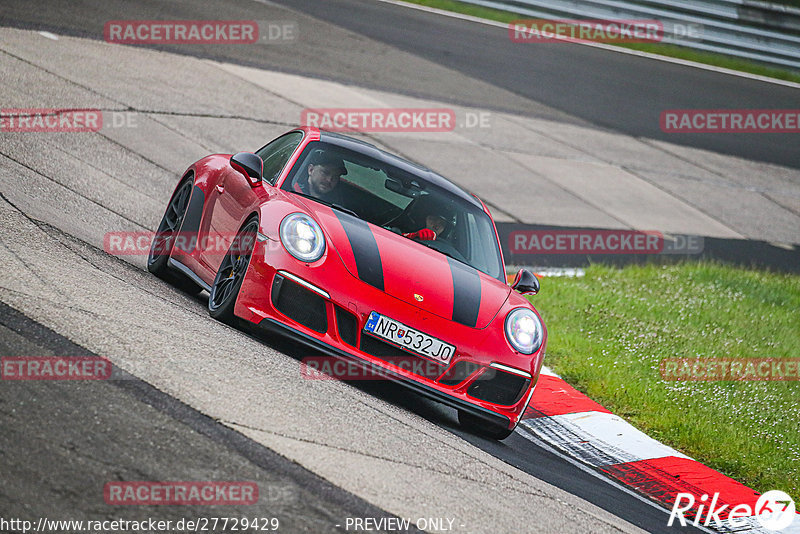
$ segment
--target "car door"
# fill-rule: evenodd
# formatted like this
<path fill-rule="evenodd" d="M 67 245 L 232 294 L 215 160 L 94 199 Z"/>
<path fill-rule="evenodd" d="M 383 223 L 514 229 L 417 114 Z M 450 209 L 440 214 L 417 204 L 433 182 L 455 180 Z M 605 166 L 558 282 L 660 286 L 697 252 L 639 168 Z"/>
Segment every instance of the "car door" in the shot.
<path fill-rule="evenodd" d="M 234 169 L 230 168 L 225 170 L 212 191 L 208 207 L 210 215 L 208 230 L 208 243 L 213 244 L 201 254 L 201 262 L 207 267 L 216 271 L 225 255 L 228 246 L 258 199 L 253 187 L 243 175 Z M 279 137 L 255 153 L 264 161 L 263 174 L 263 181 L 271 185 L 275 183 L 289 159 L 302 140 L 303 132 L 295 131 Z M 265 186 L 259 183 L 256 188 Z M 219 246 L 223 241 L 225 246 Z"/>

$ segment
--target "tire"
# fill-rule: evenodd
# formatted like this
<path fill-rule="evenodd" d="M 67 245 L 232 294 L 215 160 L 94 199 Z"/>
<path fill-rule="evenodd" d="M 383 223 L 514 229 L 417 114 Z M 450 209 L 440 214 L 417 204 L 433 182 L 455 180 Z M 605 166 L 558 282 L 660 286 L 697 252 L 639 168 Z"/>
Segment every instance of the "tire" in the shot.
<path fill-rule="evenodd" d="M 198 293 L 200 289 L 193 281 L 171 270 L 167 264 L 174 245 L 174 237 L 180 229 L 186 214 L 193 186 L 193 181 L 190 177 L 181 182 L 170 200 L 166 210 L 153 239 L 147 261 L 147 268 L 149 272 L 184 291 L 194 294 Z"/>
<path fill-rule="evenodd" d="M 213 318 L 230 325 L 235 325 L 237 321 L 233 312 L 236 301 L 251 258 L 259 226 L 257 217 L 251 217 L 243 226 L 237 234 L 230 248 L 224 257 L 214 280 L 208 302 L 209 313 Z"/>
<path fill-rule="evenodd" d="M 472 433 L 480 435 L 491 439 L 500 440 L 506 439 L 514 432 L 514 428 L 509 429 L 499 425 L 493 424 L 479 417 L 467 412 L 459 410 L 458 415 L 458 419 L 461 426 L 466 430 Z"/>

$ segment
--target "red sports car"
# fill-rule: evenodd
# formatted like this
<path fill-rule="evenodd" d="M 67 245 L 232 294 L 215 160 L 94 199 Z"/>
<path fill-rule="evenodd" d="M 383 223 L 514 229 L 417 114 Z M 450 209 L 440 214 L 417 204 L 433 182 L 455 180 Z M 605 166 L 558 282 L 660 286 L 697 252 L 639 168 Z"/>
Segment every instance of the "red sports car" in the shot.
<path fill-rule="evenodd" d="M 483 202 L 432 171 L 386 152 L 366 142 L 312 128 L 298 128 L 279 137 L 256 152 L 208 156 L 191 165 L 177 185 L 151 246 L 147 269 L 162 278 L 199 285 L 210 293 L 208 306 L 211 316 L 233 324 L 240 319 L 291 337 L 333 357 L 351 360 L 348 364 L 400 382 L 423 395 L 457 408 L 462 427 L 501 440 L 513 432 L 533 393 L 545 353 L 546 330 L 536 310 L 521 294 L 538 292 L 537 277 L 523 269 L 509 288 L 495 225 Z"/>

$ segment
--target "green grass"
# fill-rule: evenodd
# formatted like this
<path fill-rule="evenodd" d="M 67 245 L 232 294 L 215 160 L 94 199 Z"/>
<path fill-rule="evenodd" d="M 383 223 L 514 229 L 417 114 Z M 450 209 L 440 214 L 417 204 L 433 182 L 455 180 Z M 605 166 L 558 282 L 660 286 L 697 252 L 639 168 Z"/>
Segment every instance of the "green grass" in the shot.
<path fill-rule="evenodd" d="M 722 54 L 698 51 L 693 49 L 669 44 L 651 43 L 617 43 L 618 47 L 671 57 L 773 78 L 800 83 L 800 72 L 793 70 L 780 69 Z M 531 18 L 519 14 L 470 4 L 454 0 L 403 0 L 412 3 L 505 23 L 520 19 Z M 519 46 L 536 46 L 532 45 L 520 44 Z M 800 0 L 795 1 L 800 5 Z"/>
<path fill-rule="evenodd" d="M 633 266 L 620 269 L 602 266 L 590 266 L 583 278 L 544 278 L 538 295 L 530 298 L 542 315 L 549 333 L 546 363 L 571 384 L 656 439 L 757 490 L 780 489 L 800 498 L 800 382 L 715 382 L 663 381 L 658 370 L 662 358 L 687 357 L 693 358 L 800 357 L 800 276 L 753 271 L 709 263 Z"/>

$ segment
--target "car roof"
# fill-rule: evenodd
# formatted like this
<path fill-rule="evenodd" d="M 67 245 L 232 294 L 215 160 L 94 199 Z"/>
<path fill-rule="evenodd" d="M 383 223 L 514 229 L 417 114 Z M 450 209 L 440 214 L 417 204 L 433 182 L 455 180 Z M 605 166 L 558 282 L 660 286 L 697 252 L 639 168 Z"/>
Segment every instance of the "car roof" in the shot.
<path fill-rule="evenodd" d="M 432 184 L 478 207 L 481 211 L 485 209 L 481 202 L 475 197 L 462 189 L 444 177 L 428 168 L 383 150 L 370 143 L 337 133 L 319 130 L 320 141 L 344 148 L 370 157 L 376 160 L 396 167 L 410 174 L 415 175 Z"/>

